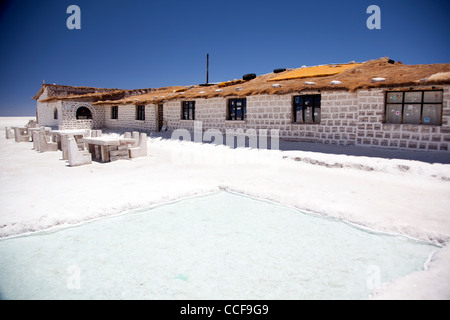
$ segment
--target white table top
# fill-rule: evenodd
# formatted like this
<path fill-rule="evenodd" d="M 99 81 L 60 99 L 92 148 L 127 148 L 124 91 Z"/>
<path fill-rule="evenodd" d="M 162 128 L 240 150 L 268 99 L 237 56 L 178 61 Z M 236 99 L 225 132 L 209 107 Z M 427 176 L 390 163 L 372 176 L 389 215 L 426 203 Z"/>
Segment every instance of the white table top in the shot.
<path fill-rule="evenodd" d="M 120 143 L 119 138 L 107 137 L 84 137 L 79 141 L 90 144 L 103 145 L 119 145 Z"/>

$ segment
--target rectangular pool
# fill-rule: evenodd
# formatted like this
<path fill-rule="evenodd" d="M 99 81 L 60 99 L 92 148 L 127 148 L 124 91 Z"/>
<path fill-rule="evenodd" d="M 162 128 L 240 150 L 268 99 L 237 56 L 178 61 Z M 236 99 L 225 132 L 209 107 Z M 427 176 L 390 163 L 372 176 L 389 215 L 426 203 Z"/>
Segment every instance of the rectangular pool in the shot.
<path fill-rule="evenodd" d="M 280 205 L 222 191 L 215 194 L 187 199 L 114 217 L 105 218 L 77 226 L 0 240 L 0 299 L 7 299 L 366 299 L 378 285 L 423 268 L 425 261 L 437 247 L 403 237 L 368 232 L 339 221 L 323 218 Z"/>

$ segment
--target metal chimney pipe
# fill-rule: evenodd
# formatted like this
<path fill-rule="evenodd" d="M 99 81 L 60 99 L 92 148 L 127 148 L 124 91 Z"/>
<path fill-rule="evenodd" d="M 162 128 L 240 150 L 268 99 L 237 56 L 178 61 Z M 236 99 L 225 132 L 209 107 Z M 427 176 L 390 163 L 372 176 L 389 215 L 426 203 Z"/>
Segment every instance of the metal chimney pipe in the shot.
<path fill-rule="evenodd" d="M 210 83 L 209 82 L 209 54 L 207 54 L 207 69 L 206 84 Z"/>

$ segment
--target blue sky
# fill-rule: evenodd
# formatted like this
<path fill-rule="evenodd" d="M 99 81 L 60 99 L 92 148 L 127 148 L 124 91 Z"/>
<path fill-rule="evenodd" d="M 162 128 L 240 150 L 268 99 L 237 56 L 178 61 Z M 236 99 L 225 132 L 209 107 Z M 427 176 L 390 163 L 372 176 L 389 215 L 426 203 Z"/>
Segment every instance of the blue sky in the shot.
<path fill-rule="evenodd" d="M 365 61 L 387 56 L 407 64 L 450 63 L 450 1 L 384 0 L 341 0 L 337 1 L 265 0 L 190 1 L 114 0 L 51 0 L 19 1 L 2 1 L 0 8 L 0 116 L 35 115 L 35 101 L 31 99 L 43 82 L 77 86 L 88 86 L 126 89 L 198 84 L 206 82 L 206 53 L 210 54 L 210 82 L 238 79 L 247 73 L 265 74 L 276 68 L 354 61 Z M 70 30 L 66 27 L 67 7 L 73 4 L 81 8 L 81 30 Z M 370 30 L 366 27 L 367 7 L 373 4 L 381 8 L 381 30 Z"/>

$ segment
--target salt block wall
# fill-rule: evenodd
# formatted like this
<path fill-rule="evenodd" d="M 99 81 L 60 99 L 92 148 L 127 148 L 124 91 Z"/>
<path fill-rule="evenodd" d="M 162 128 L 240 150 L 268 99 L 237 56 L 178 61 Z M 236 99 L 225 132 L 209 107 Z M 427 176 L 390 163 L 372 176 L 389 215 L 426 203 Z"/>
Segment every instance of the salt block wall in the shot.
<path fill-rule="evenodd" d="M 450 151 L 450 86 L 445 86 L 444 89 L 443 101 L 442 126 L 403 124 L 392 124 L 384 123 L 385 111 L 385 90 L 378 89 L 362 90 L 358 91 L 358 122 L 357 145 L 367 145 L 391 148 Z M 420 90 L 420 87 L 413 88 Z"/>
<path fill-rule="evenodd" d="M 54 102 L 42 103 L 38 101 L 37 104 L 37 117 L 39 125 L 57 129 L 62 122 L 62 108 L 61 101 Z M 57 112 L 57 119 L 54 119 L 55 109 Z"/>
<path fill-rule="evenodd" d="M 167 125 L 170 130 L 177 129 L 186 129 L 190 131 L 194 130 L 194 121 L 202 121 L 202 130 L 214 129 L 218 129 L 222 131 L 225 129 L 226 109 L 226 98 L 211 98 L 209 99 L 195 99 L 195 120 L 182 120 L 182 101 L 189 101 L 185 100 L 169 101 L 164 104 L 164 119 L 167 123 Z"/>
<path fill-rule="evenodd" d="M 145 106 L 145 120 L 136 120 L 136 106 L 131 104 L 127 105 L 118 105 L 118 119 L 112 119 L 112 105 L 101 105 L 97 107 L 104 109 L 104 127 L 111 129 L 118 129 L 126 131 L 130 130 L 131 131 L 137 130 L 138 131 L 156 131 L 156 111 L 157 106 L 152 104 Z"/>
<path fill-rule="evenodd" d="M 320 124 L 316 124 L 294 123 L 292 102 L 294 95 L 290 95 L 289 104 L 285 106 L 289 113 L 289 120 L 291 124 L 289 130 L 281 132 L 281 137 L 290 138 L 300 141 L 311 142 L 318 142 L 327 144 L 348 145 L 353 145 L 356 143 L 357 123 L 357 118 L 358 104 L 357 95 L 346 91 L 331 91 L 327 92 L 321 92 L 321 120 Z M 317 94 L 320 92 L 302 92 L 301 95 L 306 94 Z"/>
<path fill-rule="evenodd" d="M 347 91 L 333 91 L 321 92 L 321 124 L 294 123 L 292 100 L 295 94 L 279 95 L 257 95 L 247 97 L 247 121 L 226 121 L 227 98 L 195 99 L 195 119 L 202 122 L 202 130 L 213 129 L 218 129 L 225 133 L 226 129 L 269 129 L 278 129 L 281 139 L 342 145 L 364 145 L 388 148 L 449 151 L 450 147 L 450 86 L 444 86 L 442 126 L 402 124 L 391 124 L 385 123 L 385 89 L 376 89 L 360 90 L 354 94 Z M 164 116 L 170 130 L 180 128 L 194 130 L 194 120 L 181 120 L 181 100 L 164 103 Z M 317 91 L 305 92 L 301 95 L 320 93 Z M 414 88 L 420 90 L 421 86 Z"/>
<path fill-rule="evenodd" d="M 56 129 L 62 123 L 61 119 L 62 115 L 62 108 L 61 101 L 42 103 L 41 100 L 48 98 L 48 91 L 46 87 L 37 102 L 36 114 L 38 122 L 41 126 L 51 127 Z M 57 112 L 58 119 L 54 119 L 55 109 Z"/>
<path fill-rule="evenodd" d="M 91 102 L 62 101 L 62 122 L 59 126 L 59 129 L 100 129 L 104 127 L 104 118 L 105 120 L 104 109 L 100 106 L 93 106 Z M 85 107 L 90 110 L 92 115 L 92 119 L 76 119 L 76 110 L 81 107 Z"/>
<path fill-rule="evenodd" d="M 321 124 L 298 124 L 293 122 L 293 110 L 292 103 L 294 95 L 257 95 L 247 97 L 247 121 L 232 121 L 226 120 L 228 98 L 195 99 L 195 121 L 202 121 L 202 130 L 217 129 L 224 133 L 228 130 L 236 129 L 253 130 L 267 129 L 269 135 L 271 129 L 277 129 L 281 138 L 303 141 L 339 144 L 344 145 L 352 145 L 356 143 L 357 116 L 358 107 L 356 94 L 327 92 L 322 94 Z M 167 122 L 169 129 L 173 130 L 178 128 L 190 130 L 194 130 L 194 120 L 181 120 L 182 100 L 178 101 L 171 101 L 164 104 L 164 118 Z M 318 94 L 314 91 L 301 94 Z"/>
<path fill-rule="evenodd" d="M 360 90 L 353 94 L 347 91 L 331 91 L 321 92 L 321 124 L 294 123 L 293 108 L 293 97 L 297 95 L 320 94 L 317 90 L 285 95 L 256 95 L 247 97 L 247 121 L 226 121 L 228 99 L 233 97 L 221 98 L 195 99 L 195 121 L 202 121 L 202 130 L 217 129 L 224 133 L 229 129 L 267 129 L 270 135 L 270 129 L 278 129 L 282 139 L 330 144 L 377 146 L 387 148 L 450 151 L 450 86 L 444 86 L 442 122 L 441 126 L 384 123 L 385 119 L 385 88 Z M 157 121 L 157 105 L 151 104 L 145 106 L 145 120 L 136 120 L 136 105 L 118 105 L 118 119 L 111 119 L 112 105 L 93 105 L 88 102 L 63 101 L 44 103 L 37 101 L 37 113 L 40 125 L 70 129 L 78 128 L 97 129 L 104 127 L 112 129 L 150 131 L 156 131 Z M 181 129 L 194 130 L 194 120 L 182 120 L 182 99 L 164 103 L 163 116 L 169 130 Z M 76 120 L 76 109 L 82 106 L 90 108 L 93 120 Z M 58 119 L 54 119 L 54 109 L 58 110 Z M 45 90 L 39 100 L 45 99 L 47 95 Z M 414 88 L 420 90 L 421 86 Z"/>

